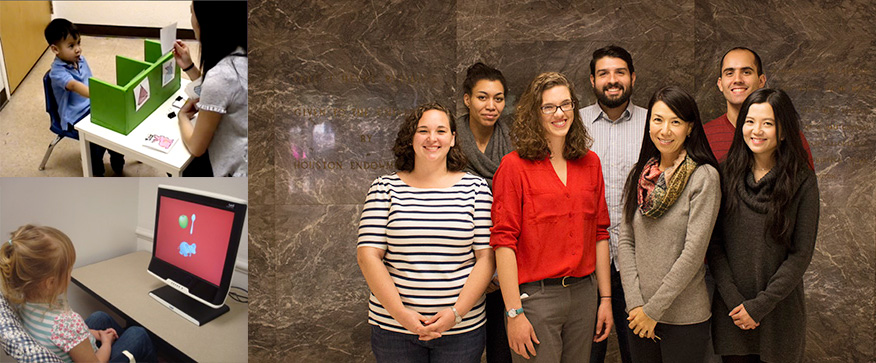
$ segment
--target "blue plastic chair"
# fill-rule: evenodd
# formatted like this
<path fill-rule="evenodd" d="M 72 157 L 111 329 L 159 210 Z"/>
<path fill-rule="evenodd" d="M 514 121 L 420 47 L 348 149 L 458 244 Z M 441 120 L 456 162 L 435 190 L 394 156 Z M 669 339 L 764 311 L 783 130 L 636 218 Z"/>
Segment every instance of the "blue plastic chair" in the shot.
<path fill-rule="evenodd" d="M 50 143 L 39 167 L 40 172 L 44 170 L 48 159 L 52 152 L 56 144 L 66 137 L 78 140 L 79 138 L 78 133 L 75 129 L 67 130 L 61 125 L 61 120 L 58 111 L 58 106 L 52 90 L 49 69 L 46 73 L 43 78 L 44 91 L 46 104 L 46 111 L 50 117 L 50 130 L 58 136 Z"/>

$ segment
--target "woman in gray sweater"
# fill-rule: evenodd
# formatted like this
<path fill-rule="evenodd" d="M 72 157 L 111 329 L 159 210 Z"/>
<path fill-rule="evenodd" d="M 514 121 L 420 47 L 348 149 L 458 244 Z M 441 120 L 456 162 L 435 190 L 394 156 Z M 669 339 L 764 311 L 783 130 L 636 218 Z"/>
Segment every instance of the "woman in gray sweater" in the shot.
<path fill-rule="evenodd" d="M 509 95 L 506 80 L 501 71 L 478 61 L 467 69 L 463 87 L 463 100 L 468 112 L 457 120 L 458 125 L 456 139 L 457 144 L 465 155 L 468 162 L 465 171 L 483 177 L 492 188 L 493 177 L 503 157 L 514 150 L 509 134 L 510 128 L 509 119 L 502 117 L 506 99 Z M 506 311 L 496 275 L 492 280 L 486 291 L 486 358 L 488 363 L 510 363 L 512 359 L 506 332 L 504 319 Z"/>
<path fill-rule="evenodd" d="M 748 96 L 741 107 L 738 120 L 744 120 L 737 128 L 727 159 L 722 165 L 725 182 L 723 188 L 725 200 L 708 254 L 717 289 L 713 305 L 713 337 L 715 352 L 722 355 L 724 362 L 799 362 L 803 358 L 805 335 L 805 315 L 803 275 L 811 260 L 816 240 L 819 212 L 819 194 L 815 175 L 808 165 L 806 152 L 802 145 L 798 114 L 786 93 L 776 89 L 761 89 Z"/>
<path fill-rule="evenodd" d="M 705 272 L 704 259 L 720 204 L 720 182 L 716 160 L 708 145 L 695 100 L 679 87 L 664 87 L 656 92 L 650 100 L 644 138 L 638 161 L 626 180 L 624 214 L 619 237 L 618 260 L 629 316 L 629 329 L 618 328 L 619 335 L 626 331 L 629 337 L 631 354 L 633 362 L 702 362 L 708 346 L 710 305 L 704 278 Z"/>

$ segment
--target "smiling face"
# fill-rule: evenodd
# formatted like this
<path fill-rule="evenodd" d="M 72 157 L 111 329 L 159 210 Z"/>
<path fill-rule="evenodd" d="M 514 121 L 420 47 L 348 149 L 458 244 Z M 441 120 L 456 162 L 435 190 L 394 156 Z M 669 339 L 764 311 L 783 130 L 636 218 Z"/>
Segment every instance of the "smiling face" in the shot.
<path fill-rule="evenodd" d="M 67 35 L 67 37 L 56 44 L 51 46 L 52 51 L 63 61 L 69 63 L 75 63 L 79 61 L 79 57 L 81 53 L 81 38 Z"/>
<path fill-rule="evenodd" d="M 661 161 L 674 161 L 684 146 L 685 141 L 692 131 L 692 125 L 679 118 L 663 101 L 658 101 L 652 106 L 651 113 L 651 117 L 649 121 L 649 134 L 652 141 L 661 154 Z"/>
<path fill-rule="evenodd" d="M 472 88 L 471 95 L 467 94 L 464 95 L 464 102 L 468 109 L 470 120 L 475 122 L 485 127 L 492 127 L 498 119 L 505 107 L 505 102 L 504 87 L 500 81 L 482 79 L 475 84 Z"/>
<path fill-rule="evenodd" d="M 542 94 L 542 102 L 538 111 L 543 125 L 546 131 L 546 137 L 550 143 L 563 143 L 574 119 L 574 107 L 569 88 L 565 86 L 556 86 L 545 90 Z M 554 112 L 547 114 L 541 111 L 547 107 L 555 109 Z"/>
<path fill-rule="evenodd" d="M 746 50 L 740 49 L 736 49 L 726 54 L 722 63 L 721 74 L 717 82 L 717 86 L 729 104 L 738 107 L 742 104 L 746 97 L 758 89 L 764 87 L 767 78 L 762 74 L 758 77 L 758 70 L 754 54 Z"/>
<path fill-rule="evenodd" d="M 422 165 L 423 162 L 430 162 L 439 161 L 443 164 L 446 164 L 447 155 L 450 149 L 455 143 L 455 135 L 451 132 L 449 119 L 446 113 L 442 111 L 433 109 L 424 112 L 418 123 L 412 142 L 412 146 L 415 154 L 415 160 L 414 165 Z"/>
<path fill-rule="evenodd" d="M 750 106 L 746 117 L 742 126 L 742 134 L 746 144 L 752 152 L 756 155 L 772 156 L 775 152 L 779 145 L 780 135 L 772 106 L 768 103 L 757 103 Z"/>
<path fill-rule="evenodd" d="M 628 101 L 631 95 L 635 81 L 635 73 L 631 73 L 625 61 L 620 58 L 606 56 L 600 59 L 595 62 L 594 75 L 591 75 L 590 80 L 595 94 L 600 104 L 608 108 L 614 108 L 622 106 Z"/>

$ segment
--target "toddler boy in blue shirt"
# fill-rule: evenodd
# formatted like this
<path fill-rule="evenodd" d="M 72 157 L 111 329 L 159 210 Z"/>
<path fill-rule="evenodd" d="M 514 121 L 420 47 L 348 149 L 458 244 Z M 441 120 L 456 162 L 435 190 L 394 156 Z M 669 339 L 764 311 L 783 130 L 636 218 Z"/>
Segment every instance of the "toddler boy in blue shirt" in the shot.
<path fill-rule="evenodd" d="M 51 21 L 44 31 L 45 37 L 52 51 L 56 56 L 51 66 L 50 75 L 51 85 L 57 104 L 62 128 L 73 130 L 74 124 L 90 113 L 89 86 L 89 79 L 92 73 L 85 59 L 81 54 L 80 37 L 78 29 L 68 20 L 59 18 Z M 111 166 L 116 176 L 122 176 L 123 168 L 125 163 L 123 155 L 93 143 L 91 143 L 91 163 L 94 176 L 103 176 L 105 171 L 103 156 L 105 151 L 109 151 Z"/>

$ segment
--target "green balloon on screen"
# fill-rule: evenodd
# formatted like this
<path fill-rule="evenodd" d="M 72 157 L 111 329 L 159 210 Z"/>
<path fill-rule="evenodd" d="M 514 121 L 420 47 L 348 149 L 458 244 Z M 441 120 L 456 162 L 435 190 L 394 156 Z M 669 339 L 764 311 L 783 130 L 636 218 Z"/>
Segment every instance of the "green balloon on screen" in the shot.
<path fill-rule="evenodd" d="M 180 215 L 179 218 L 179 224 L 181 228 L 187 228 L 188 223 L 188 219 L 187 215 Z"/>

